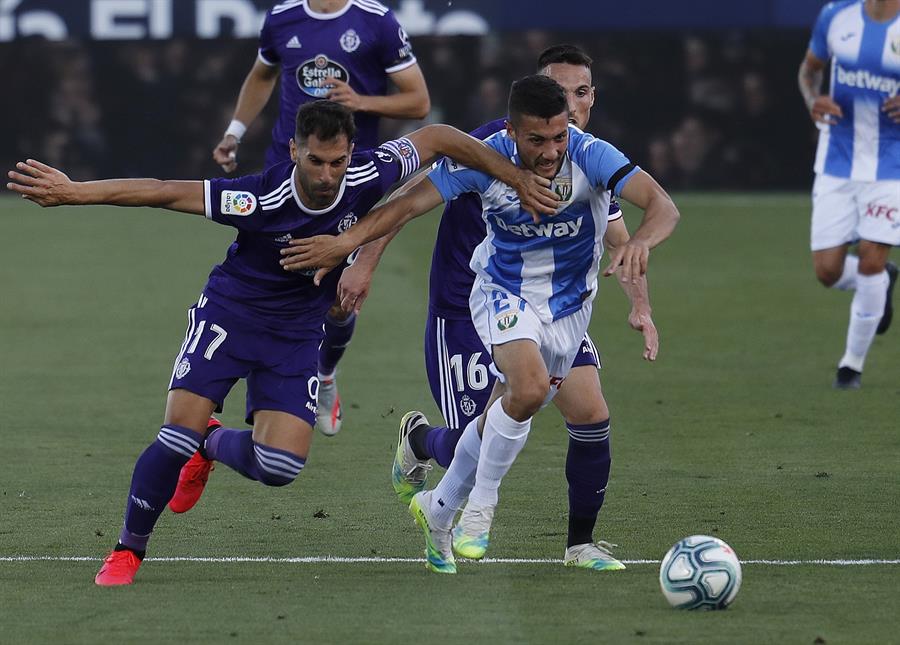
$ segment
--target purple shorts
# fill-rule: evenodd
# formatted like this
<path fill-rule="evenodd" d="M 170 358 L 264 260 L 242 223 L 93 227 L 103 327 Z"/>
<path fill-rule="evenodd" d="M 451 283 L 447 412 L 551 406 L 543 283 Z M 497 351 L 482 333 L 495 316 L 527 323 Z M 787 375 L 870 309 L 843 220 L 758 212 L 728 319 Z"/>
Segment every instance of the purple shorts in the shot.
<path fill-rule="evenodd" d="M 227 395 L 238 379 L 245 378 L 247 383 L 246 420 L 252 425 L 254 411 L 271 410 L 289 413 L 302 419 L 311 425 L 315 424 L 317 395 L 319 384 L 317 376 L 318 340 L 299 340 L 282 337 L 259 328 L 246 320 L 235 316 L 202 295 L 198 303 L 188 310 L 188 328 L 180 351 L 175 361 L 169 389 L 184 389 L 214 401 L 219 412 Z"/>
<path fill-rule="evenodd" d="M 484 347 L 470 319 L 457 319 L 443 318 L 429 313 L 426 323 L 424 349 L 427 376 L 434 400 L 439 407 L 446 423 L 452 429 L 465 428 L 469 421 L 482 413 L 488 401 L 496 378 L 490 370 L 491 355 Z M 572 368 L 588 365 L 600 368 L 599 356 L 591 339 L 586 335 L 573 363 Z"/>

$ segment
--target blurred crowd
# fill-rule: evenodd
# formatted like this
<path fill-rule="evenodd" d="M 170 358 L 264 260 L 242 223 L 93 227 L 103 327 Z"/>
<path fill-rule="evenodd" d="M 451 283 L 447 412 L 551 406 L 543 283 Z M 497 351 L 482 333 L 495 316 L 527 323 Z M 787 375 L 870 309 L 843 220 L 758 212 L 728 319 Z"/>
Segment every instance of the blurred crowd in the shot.
<path fill-rule="evenodd" d="M 597 99 L 589 130 L 615 144 L 670 190 L 719 189 L 805 189 L 810 182 L 814 134 L 796 88 L 796 70 L 805 48 L 806 34 L 795 32 L 676 33 L 624 32 L 592 36 L 528 32 L 477 37 L 423 37 L 412 41 L 428 82 L 433 108 L 429 120 L 468 129 L 503 115 L 510 81 L 534 71 L 536 56 L 550 44 L 567 41 L 584 47 L 593 58 Z M 230 118 L 240 86 L 257 53 L 254 41 L 79 42 L 53 43 L 35 39 L 0 45 L 0 70 L 11 83 L 0 107 L 0 159 L 5 167 L 27 155 L 64 168 L 74 178 L 118 176 L 200 177 L 221 174 L 209 156 Z M 274 99 L 244 138 L 241 150 L 242 171 L 259 170 L 277 103 Z M 394 136 L 420 125 L 415 122 L 384 122 L 384 137 Z"/>

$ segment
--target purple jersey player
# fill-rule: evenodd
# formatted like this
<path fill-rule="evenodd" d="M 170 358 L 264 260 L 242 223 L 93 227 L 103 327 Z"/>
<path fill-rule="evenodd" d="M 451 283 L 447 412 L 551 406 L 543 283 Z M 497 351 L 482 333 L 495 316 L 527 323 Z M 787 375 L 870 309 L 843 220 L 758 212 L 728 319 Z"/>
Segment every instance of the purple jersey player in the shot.
<path fill-rule="evenodd" d="M 378 140 L 378 117 L 423 119 L 430 110 L 428 90 L 406 34 L 390 10 L 375 0 L 287 0 L 276 5 L 267 13 L 260 35 L 258 56 L 241 89 L 232 121 L 222 140 L 213 151 L 213 158 L 229 173 L 237 167 L 237 150 L 241 137 L 268 101 L 280 76 L 280 105 L 265 163 L 267 167 L 290 160 L 288 144 L 293 133 L 295 113 L 300 105 L 321 98 L 333 100 L 353 110 L 357 131 L 355 142 L 358 149 L 372 149 Z M 334 376 L 337 365 L 351 339 L 355 324 L 355 314 L 343 312 L 336 302 L 326 318 L 324 340 L 320 351 L 318 373 L 321 383 L 317 428 L 328 436 L 338 433 L 342 422 L 342 412 Z M 387 95 L 389 80 L 398 91 Z"/>
<path fill-rule="evenodd" d="M 293 163 L 278 164 L 261 175 L 204 181 L 113 180 L 73 183 L 61 172 L 34 160 L 19 163 L 6 187 L 43 206 L 66 204 L 100 204 L 159 207 L 201 215 L 239 231 L 223 262 L 214 268 L 197 304 L 188 311 L 189 326 L 174 365 L 163 425 L 153 443 L 140 455 L 134 470 L 120 540 L 94 580 L 100 586 L 132 584 L 157 519 L 174 495 L 179 496 L 182 510 L 188 510 L 200 497 L 214 459 L 249 478 L 274 487 L 291 483 L 304 467 L 312 439 L 319 383 L 315 372 L 324 316 L 335 296 L 336 276 L 314 284 L 314 272 L 288 273 L 280 266 L 281 251 L 293 237 L 344 232 L 369 211 L 391 185 L 418 169 L 420 158 L 444 155 L 471 163 L 515 187 L 535 211 L 549 212 L 556 201 L 542 180 L 520 170 L 476 140 L 446 126 L 430 126 L 371 150 L 353 153 L 354 124 L 350 110 L 332 101 L 319 101 L 301 106 L 290 146 Z M 208 421 L 238 379 L 247 382 L 246 415 L 254 430 L 230 430 Z"/>
<path fill-rule="evenodd" d="M 430 459 L 447 468 L 465 426 L 484 412 L 496 378 L 489 369 L 491 358 L 473 326 L 468 301 L 476 275 L 469 266 L 474 249 L 486 237 L 480 196 L 470 193 L 461 195 L 446 205 L 439 227 L 431 266 L 429 307 L 425 335 L 426 370 L 434 399 L 442 412 L 446 426 L 432 428 L 420 412 L 410 412 L 401 421 L 399 444 L 392 470 L 392 482 L 401 501 L 408 504 L 414 494 L 424 487 Z M 603 500 L 609 471 L 609 411 L 600 387 L 597 351 L 586 335 L 564 386 L 553 400 L 566 421 L 570 436 L 566 472 L 569 483 L 569 529 L 565 561 L 567 565 L 598 570 L 610 568 L 611 562 L 602 549 L 594 545 L 592 533 Z M 538 70 L 556 80 L 567 92 L 570 121 L 580 128 L 586 127 L 594 100 L 594 89 L 591 84 L 591 59 L 578 47 L 562 45 L 549 48 L 539 57 Z M 645 281 L 633 288 L 624 284 L 633 304 L 628 323 L 645 335 L 644 358 L 655 361 L 659 341 L 651 316 Z M 629 238 L 618 203 L 613 199 L 610 204 L 607 241 L 622 246 Z M 471 133 L 482 140 L 507 127 L 505 118 L 485 124 Z M 366 246 L 354 268 L 375 265 L 367 256 L 379 247 Z"/>

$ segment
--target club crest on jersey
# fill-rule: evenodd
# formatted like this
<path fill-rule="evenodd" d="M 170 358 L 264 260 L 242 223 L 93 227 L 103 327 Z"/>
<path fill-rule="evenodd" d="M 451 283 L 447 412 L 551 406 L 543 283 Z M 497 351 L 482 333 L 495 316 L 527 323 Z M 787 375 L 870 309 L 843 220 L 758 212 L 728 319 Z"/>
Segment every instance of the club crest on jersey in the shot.
<path fill-rule="evenodd" d="M 181 379 L 183 378 L 190 372 L 191 366 L 190 362 L 188 358 L 183 358 L 179 363 L 175 371 L 176 378 Z"/>
<path fill-rule="evenodd" d="M 306 61 L 299 65 L 296 72 L 296 79 L 301 90 L 308 95 L 318 98 L 324 98 L 330 89 L 329 81 L 336 79 L 349 83 L 349 74 L 346 68 L 322 54 Z"/>
<path fill-rule="evenodd" d="M 900 56 L 900 37 L 891 41 L 890 46 L 891 50 L 896 56 Z"/>
<path fill-rule="evenodd" d="M 342 218 L 338 225 L 337 229 L 339 233 L 343 233 L 351 227 L 358 221 L 358 217 L 352 212 L 350 212 Z"/>
<path fill-rule="evenodd" d="M 557 195 L 562 202 L 568 202 L 572 196 L 572 181 L 571 177 L 556 177 L 551 184 L 551 188 Z"/>
<path fill-rule="evenodd" d="M 469 417 L 473 416 L 476 410 L 476 404 L 472 398 L 467 395 L 463 395 L 460 400 L 460 409 L 465 415 Z"/>
<path fill-rule="evenodd" d="M 504 332 L 510 329 L 516 325 L 518 321 L 518 316 L 514 313 L 505 313 L 497 316 L 497 327 L 499 331 Z"/>
<path fill-rule="evenodd" d="M 256 210 L 257 202 L 255 196 L 247 192 L 241 191 L 230 191 L 226 190 L 221 193 L 221 212 L 223 215 L 246 216 L 250 215 Z"/>
<path fill-rule="evenodd" d="M 356 31 L 352 29 L 349 29 L 343 33 L 340 38 L 340 44 L 342 49 L 346 52 L 351 53 L 357 50 L 361 42 L 360 38 Z"/>

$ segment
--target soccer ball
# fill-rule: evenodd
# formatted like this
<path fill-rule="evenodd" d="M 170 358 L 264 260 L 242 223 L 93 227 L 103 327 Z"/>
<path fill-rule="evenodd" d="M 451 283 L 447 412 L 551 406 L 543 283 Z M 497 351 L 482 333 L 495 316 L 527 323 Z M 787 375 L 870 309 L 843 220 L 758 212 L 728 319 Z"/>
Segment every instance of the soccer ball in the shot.
<path fill-rule="evenodd" d="M 733 601 L 740 587 L 742 579 L 741 566 L 735 553 L 724 541 L 710 536 L 696 535 L 679 540 L 663 558 L 660 570 L 660 583 L 664 596 L 673 607 L 684 609 L 724 609 Z"/>

